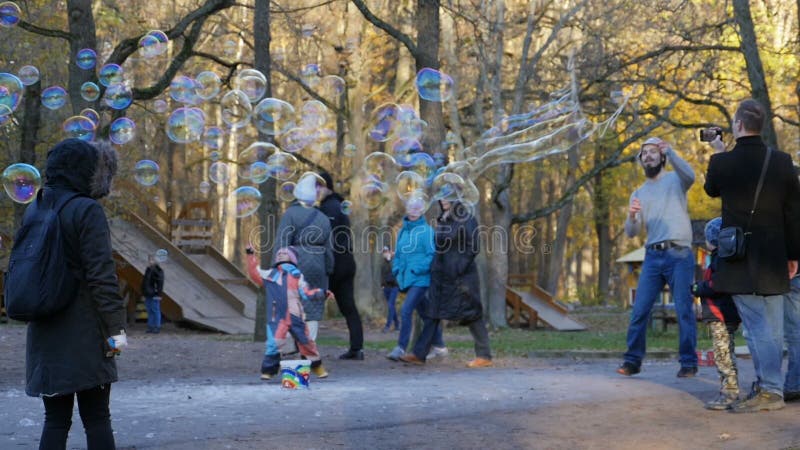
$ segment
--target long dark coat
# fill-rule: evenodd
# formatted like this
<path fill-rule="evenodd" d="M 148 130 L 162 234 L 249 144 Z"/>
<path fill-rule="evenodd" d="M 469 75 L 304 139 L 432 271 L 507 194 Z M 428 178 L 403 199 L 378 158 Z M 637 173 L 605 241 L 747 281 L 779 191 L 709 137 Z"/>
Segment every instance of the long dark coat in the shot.
<path fill-rule="evenodd" d="M 447 219 L 440 217 L 437 221 L 435 231 L 435 253 L 431 268 L 431 280 L 425 309 L 426 317 L 456 321 L 467 324 L 482 317 L 482 308 L 480 296 L 480 283 L 475 258 L 479 252 L 478 226 L 475 218 L 460 203 L 453 203 L 451 207 L 453 212 Z"/>
<path fill-rule="evenodd" d="M 345 199 L 335 191 L 322 200 L 320 204 L 320 210 L 330 219 L 333 246 L 334 268 L 330 278 L 331 282 L 353 277 L 356 272 L 356 264 L 353 254 L 353 250 L 350 221 L 348 216 L 342 212 L 342 203 Z"/>
<path fill-rule="evenodd" d="M 713 277 L 715 291 L 733 294 L 777 295 L 788 292 L 790 288 L 787 265 L 788 259 L 797 260 L 800 256 L 800 185 L 790 156 L 775 149 L 772 153 L 747 240 L 746 257 L 738 262 L 720 258 L 718 269 Z M 740 137 L 731 151 L 713 155 L 710 159 L 704 189 L 709 196 L 722 198 L 722 227 L 737 226 L 746 228 L 757 185 L 767 148 L 759 136 Z"/>
<path fill-rule="evenodd" d="M 98 148 L 77 139 L 69 139 L 59 144 L 48 153 L 44 196 L 60 196 L 78 192 L 87 196 L 74 198 L 65 206 L 60 215 L 68 267 L 66 268 L 82 278 L 76 299 L 64 310 L 48 319 L 29 323 L 27 333 L 26 358 L 26 393 L 31 396 L 68 394 L 117 381 L 117 371 L 114 359 L 106 356 L 106 339 L 125 329 L 125 309 L 120 293 L 112 253 L 109 226 L 103 208 L 95 199 L 107 195 L 117 159 L 110 148 Z"/>

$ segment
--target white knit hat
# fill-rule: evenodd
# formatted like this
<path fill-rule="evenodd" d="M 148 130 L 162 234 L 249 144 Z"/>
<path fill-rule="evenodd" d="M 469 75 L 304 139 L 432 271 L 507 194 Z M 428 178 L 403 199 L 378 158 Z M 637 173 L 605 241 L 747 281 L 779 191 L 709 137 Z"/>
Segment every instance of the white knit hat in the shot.
<path fill-rule="evenodd" d="M 311 176 L 303 176 L 297 183 L 294 189 L 293 193 L 296 199 L 301 202 L 307 204 L 312 204 L 316 201 L 317 195 L 317 183 L 315 177 Z"/>

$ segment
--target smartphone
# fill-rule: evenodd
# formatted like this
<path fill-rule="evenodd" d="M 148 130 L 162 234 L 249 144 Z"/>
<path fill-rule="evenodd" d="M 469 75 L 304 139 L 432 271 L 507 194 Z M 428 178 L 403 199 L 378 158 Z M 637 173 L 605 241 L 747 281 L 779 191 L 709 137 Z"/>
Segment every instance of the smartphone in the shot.
<path fill-rule="evenodd" d="M 717 136 L 722 137 L 722 129 L 718 127 L 709 127 L 711 128 L 699 129 L 699 137 L 701 142 L 710 142 L 714 140 Z"/>

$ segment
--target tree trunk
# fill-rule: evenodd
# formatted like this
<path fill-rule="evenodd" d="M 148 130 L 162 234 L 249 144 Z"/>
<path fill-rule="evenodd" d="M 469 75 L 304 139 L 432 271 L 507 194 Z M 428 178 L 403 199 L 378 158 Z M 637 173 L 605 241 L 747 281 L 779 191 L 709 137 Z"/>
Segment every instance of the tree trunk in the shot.
<path fill-rule="evenodd" d="M 416 15 L 417 39 L 417 52 L 414 56 L 416 69 L 418 72 L 424 68 L 430 68 L 438 70 L 440 66 L 438 56 L 440 44 L 440 15 L 439 8 L 441 3 L 437 0 L 418 0 Z M 426 122 L 428 126 L 421 143 L 425 152 L 432 154 L 441 150 L 441 145 L 445 140 L 444 124 L 442 106 L 441 102 L 432 102 L 419 97 L 420 118 Z"/>
<path fill-rule="evenodd" d="M 83 99 L 80 93 L 81 87 L 84 83 L 95 79 L 95 70 L 82 70 L 77 66 L 75 58 L 79 50 L 86 48 L 97 50 L 95 22 L 92 10 L 92 0 L 68 0 L 67 4 L 68 10 L 69 31 L 72 37 L 70 44 L 68 90 L 73 112 L 76 116 L 84 108 L 92 106 L 95 102 L 90 103 Z"/>
<path fill-rule="evenodd" d="M 276 180 L 270 177 L 267 181 L 259 185 L 262 201 L 258 214 L 260 225 L 260 263 L 262 267 L 268 267 L 270 263 L 277 217 L 279 206 L 276 195 Z M 265 97 L 272 97 L 271 74 L 271 60 L 270 49 L 271 37 L 269 0 L 255 0 L 254 25 L 255 68 L 265 75 L 267 81 Z M 263 295 L 263 288 L 259 293 L 259 299 L 256 303 L 256 318 L 254 328 L 254 341 L 261 342 L 266 341 L 266 311 L 265 302 L 260 301 Z M 259 141 L 274 142 L 273 137 L 259 132 Z"/>
<path fill-rule="evenodd" d="M 777 139 L 772 120 L 773 114 L 762 62 L 759 53 L 757 40 L 748 0 L 733 0 L 734 14 L 737 25 L 741 42 L 741 49 L 745 60 L 753 98 L 761 103 L 766 111 L 766 119 L 761 135 L 767 145 L 777 149 Z"/>
<path fill-rule="evenodd" d="M 24 114 L 21 125 L 20 148 L 17 162 L 28 164 L 35 166 L 36 162 L 36 157 L 35 148 L 38 141 L 37 136 L 41 121 L 41 104 L 40 100 L 41 90 L 41 79 L 34 84 L 25 87 L 24 98 Z M 14 202 L 14 229 L 16 230 L 21 224 L 23 215 L 27 205 L 21 204 Z"/>
<path fill-rule="evenodd" d="M 598 256 L 597 287 L 597 295 L 606 304 L 609 287 L 609 280 L 611 260 L 611 245 L 612 243 L 609 224 L 610 222 L 610 207 L 604 179 L 605 172 L 600 171 L 594 178 L 593 217 L 598 244 L 597 250 Z M 599 145 L 595 154 L 595 160 L 598 165 L 604 159 L 605 151 L 605 146 Z"/>
<path fill-rule="evenodd" d="M 545 289 L 555 295 L 558 289 L 558 283 L 562 272 L 566 249 L 568 228 L 572 217 L 574 199 L 560 210 L 557 221 L 556 236 L 551 250 L 551 254 L 547 255 L 550 261 L 550 268 Z M 564 186 L 571 186 L 575 181 L 575 172 L 577 171 L 579 159 L 577 146 L 572 146 L 568 151 L 568 169 Z"/>
<path fill-rule="evenodd" d="M 509 263 L 508 254 L 508 247 L 512 241 L 508 235 L 511 225 L 512 213 L 507 189 L 500 192 L 490 206 L 493 226 L 488 228 L 488 237 L 485 252 L 487 256 L 488 270 L 488 322 L 495 327 L 507 327 L 505 297 Z M 507 164 L 500 171 L 510 170 Z M 502 174 L 498 176 L 506 177 Z"/>

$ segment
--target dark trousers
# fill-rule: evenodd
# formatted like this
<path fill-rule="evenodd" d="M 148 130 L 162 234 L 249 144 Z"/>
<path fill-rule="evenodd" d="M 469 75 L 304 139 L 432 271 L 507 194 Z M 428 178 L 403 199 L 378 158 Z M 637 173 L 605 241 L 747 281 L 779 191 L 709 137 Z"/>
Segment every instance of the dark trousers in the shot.
<path fill-rule="evenodd" d="M 421 360 L 425 360 L 433 344 L 436 332 L 442 325 L 440 319 L 435 319 L 423 318 L 423 328 L 413 348 L 413 354 Z M 467 324 L 474 341 L 475 352 L 478 357 L 490 360 L 492 359 L 490 347 L 488 331 L 485 322 L 482 318 Z"/>
<path fill-rule="evenodd" d="M 39 447 L 40 450 L 62 450 L 66 448 L 66 442 L 71 425 L 74 397 L 77 396 L 80 416 L 84 426 L 88 450 L 107 450 L 116 448 L 111 424 L 109 408 L 110 390 L 110 383 L 72 394 L 50 397 L 43 397 L 45 412 L 45 420 Z"/>
<path fill-rule="evenodd" d="M 350 350 L 359 350 L 363 349 L 363 330 L 360 316 L 355 304 L 354 293 L 354 280 L 355 274 L 339 278 L 331 278 L 329 282 L 329 286 L 336 299 L 337 305 L 342 314 L 345 318 L 349 332 L 350 344 Z"/>

